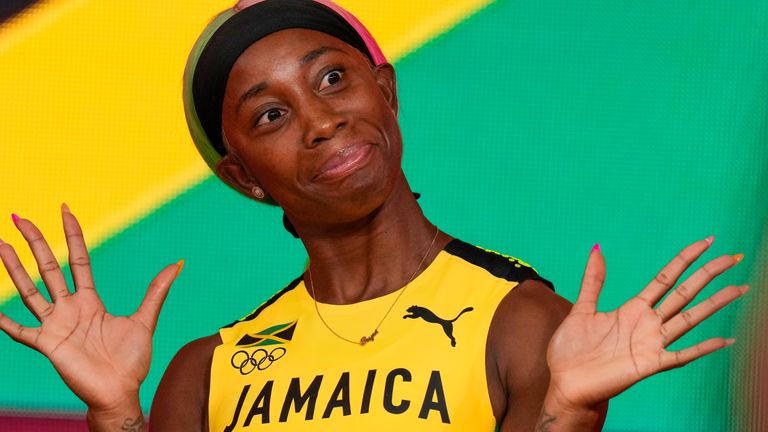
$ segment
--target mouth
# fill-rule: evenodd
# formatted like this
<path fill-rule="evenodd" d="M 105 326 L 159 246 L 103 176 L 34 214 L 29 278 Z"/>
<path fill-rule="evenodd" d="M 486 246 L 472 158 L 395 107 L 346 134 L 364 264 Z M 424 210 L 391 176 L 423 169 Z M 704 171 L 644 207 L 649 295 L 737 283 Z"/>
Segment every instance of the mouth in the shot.
<path fill-rule="evenodd" d="M 372 152 L 373 144 L 365 143 L 356 143 L 347 146 L 339 150 L 320 167 L 319 172 L 313 177 L 313 181 L 330 181 L 340 179 L 363 167 L 369 160 Z"/>

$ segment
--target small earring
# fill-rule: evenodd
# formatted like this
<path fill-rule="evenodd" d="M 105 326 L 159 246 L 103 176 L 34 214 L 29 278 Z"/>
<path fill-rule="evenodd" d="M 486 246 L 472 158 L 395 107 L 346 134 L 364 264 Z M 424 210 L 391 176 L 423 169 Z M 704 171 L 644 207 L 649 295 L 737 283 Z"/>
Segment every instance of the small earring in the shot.
<path fill-rule="evenodd" d="M 253 186 L 251 189 L 252 194 L 255 198 L 260 200 L 265 198 L 265 193 L 262 188 L 261 188 L 257 186 Z"/>

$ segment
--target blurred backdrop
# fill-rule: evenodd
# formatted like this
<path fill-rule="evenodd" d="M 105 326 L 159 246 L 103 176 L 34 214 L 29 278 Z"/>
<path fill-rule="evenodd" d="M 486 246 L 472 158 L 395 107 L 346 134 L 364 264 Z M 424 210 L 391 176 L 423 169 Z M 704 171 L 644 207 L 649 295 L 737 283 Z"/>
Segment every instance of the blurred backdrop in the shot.
<path fill-rule="evenodd" d="M 387 0 L 342 0 L 375 34 L 398 73 L 406 173 L 428 216 L 444 230 L 467 241 L 523 258 L 555 283 L 559 293 L 574 301 L 590 247 L 600 241 L 609 272 L 600 307 L 613 309 L 636 292 L 684 245 L 714 233 L 717 239 L 705 258 L 742 252 L 747 256 L 738 267 L 714 282 L 702 296 L 730 283 L 751 283 L 753 292 L 672 346 L 680 348 L 715 335 L 738 337 L 737 345 L 683 368 L 646 380 L 612 401 L 606 431 L 768 431 L 762 391 L 767 391 L 768 341 L 766 334 L 766 231 L 768 171 L 768 3 L 760 0 L 645 1 Z M 216 332 L 217 328 L 245 315 L 300 273 L 306 258 L 300 243 L 282 229 L 279 210 L 245 200 L 210 176 L 188 137 L 181 104 L 181 77 L 187 53 L 204 24 L 231 1 L 185 0 L 104 2 L 97 0 L 4 1 L 0 11 L 0 238 L 16 246 L 30 272 L 36 266 L 10 219 L 12 211 L 37 222 L 64 264 L 66 253 L 59 215 L 60 202 L 66 202 L 80 218 L 90 246 L 97 287 L 110 312 L 131 314 L 156 271 L 184 257 L 187 265 L 168 296 L 156 335 L 152 369 L 142 389 L 142 405 L 148 410 L 159 379 L 173 354 L 187 341 Z M 68 391 L 44 357 L 0 334 L 0 430 L 41 430 L 54 423 L 58 432 L 83 429 L 84 405 Z M 0 276 L 0 311 L 25 324 L 34 325 L 5 273 Z"/>

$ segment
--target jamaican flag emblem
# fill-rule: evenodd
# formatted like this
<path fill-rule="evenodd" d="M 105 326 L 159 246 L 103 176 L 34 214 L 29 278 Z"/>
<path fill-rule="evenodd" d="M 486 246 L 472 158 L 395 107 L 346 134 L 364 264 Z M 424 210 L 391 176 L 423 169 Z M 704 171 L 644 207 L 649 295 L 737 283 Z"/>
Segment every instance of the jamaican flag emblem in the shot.
<path fill-rule="evenodd" d="M 287 350 L 283 345 L 291 341 L 296 327 L 297 321 L 276 325 L 265 329 L 254 334 L 245 334 L 235 345 L 239 348 L 233 355 L 231 361 L 232 366 L 243 375 L 247 375 L 257 370 L 262 371 L 266 369 L 286 355 Z"/>
<path fill-rule="evenodd" d="M 237 346 L 244 347 L 257 347 L 273 345 L 282 345 L 292 340 L 293 335 L 296 327 L 297 321 L 288 323 L 275 325 L 260 331 L 254 334 L 245 334 L 236 344 Z"/>

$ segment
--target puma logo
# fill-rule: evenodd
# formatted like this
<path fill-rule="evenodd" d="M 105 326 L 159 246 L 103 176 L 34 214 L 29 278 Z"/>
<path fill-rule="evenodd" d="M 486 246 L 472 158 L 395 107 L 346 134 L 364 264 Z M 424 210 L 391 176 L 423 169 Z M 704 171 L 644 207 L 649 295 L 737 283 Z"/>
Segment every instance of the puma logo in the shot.
<path fill-rule="evenodd" d="M 445 320 L 440 318 L 427 308 L 415 305 L 413 305 L 407 309 L 408 314 L 403 317 L 404 319 L 411 318 L 415 319 L 420 318 L 424 319 L 426 322 L 438 324 L 442 327 L 447 337 L 450 339 L 452 348 L 456 346 L 456 341 L 453 335 L 453 323 L 462 315 L 473 310 L 473 307 L 468 307 L 464 309 L 452 320 Z"/>

